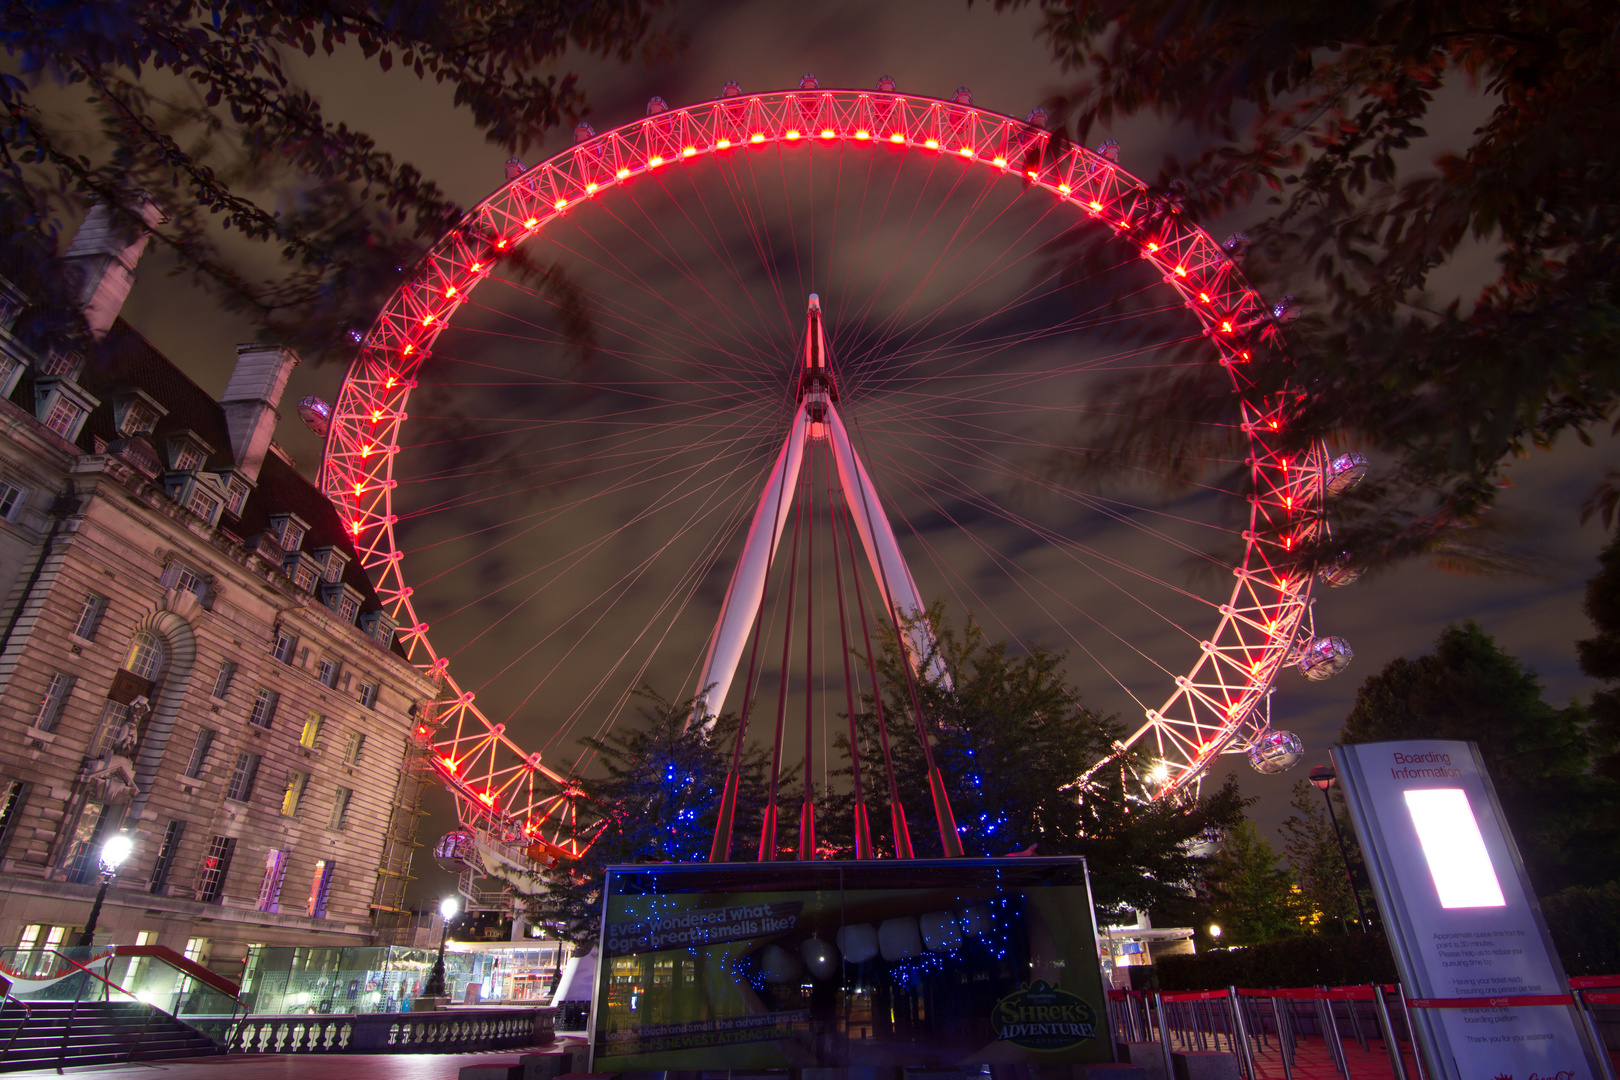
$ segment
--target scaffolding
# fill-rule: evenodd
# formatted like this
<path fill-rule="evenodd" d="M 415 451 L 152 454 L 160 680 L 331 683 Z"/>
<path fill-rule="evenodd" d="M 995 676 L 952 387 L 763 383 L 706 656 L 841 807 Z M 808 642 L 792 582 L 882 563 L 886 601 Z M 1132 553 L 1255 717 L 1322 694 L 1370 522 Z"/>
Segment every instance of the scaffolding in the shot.
<path fill-rule="evenodd" d="M 425 789 L 435 781 L 425 748 L 415 739 L 406 737 L 404 758 L 391 803 L 390 815 L 380 856 L 371 908 L 376 941 L 380 944 L 410 944 L 414 941 L 395 941 L 396 936 L 414 939 L 412 913 L 404 905 L 407 886 L 414 878 L 410 871 L 415 849 L 422 845 L 417 838 L 419 820 L 428 813 L 421 805 Z"/>

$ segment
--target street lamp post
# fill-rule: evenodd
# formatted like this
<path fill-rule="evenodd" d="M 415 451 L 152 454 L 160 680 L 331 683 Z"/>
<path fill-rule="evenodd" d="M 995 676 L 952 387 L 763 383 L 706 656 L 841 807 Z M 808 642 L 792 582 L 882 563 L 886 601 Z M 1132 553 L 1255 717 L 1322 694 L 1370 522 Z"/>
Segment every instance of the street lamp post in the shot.
<path fill-rule="evenodd" d="M 445 974 L 445 952 L 449 923 L 459 910 L 459 902 L 453 897 L 448 897 L 441 902 L 440 911 L 442 918 L 441 938 L 436 961 L 429 978 L 422 991 L 421 997 L 426 998 L 446 997 Z"/>
<path fill-rule="evenodd" d="M 1309 775 L 1310 782 L 1323 792 L 1332 824 L 1333 832 L 1339 848 L 1349 884 L 1356 907 L 1360 926 L 1364 934 L 1370 934 L 1370 929 L 1354 878 L 1340 831 L 1337 823 L 1336 814 L 1331 799 L 1330 790 L 1336 782 L 1336 774 L 1332 768 L 1327 766 L 1319 766 L 1312 769 Z"/>
<path fill-rule="evenodd" d="M 100 864 L 101 882 L 85 927 L 77 941 L 78 947 L 91 947 L 100 914 L 109 887 L 116 875 L 120 866 L 128 859 L 133 849 L 133 842 L 127 833 L 121 831 L 106 840 L 100 852 Z"/>

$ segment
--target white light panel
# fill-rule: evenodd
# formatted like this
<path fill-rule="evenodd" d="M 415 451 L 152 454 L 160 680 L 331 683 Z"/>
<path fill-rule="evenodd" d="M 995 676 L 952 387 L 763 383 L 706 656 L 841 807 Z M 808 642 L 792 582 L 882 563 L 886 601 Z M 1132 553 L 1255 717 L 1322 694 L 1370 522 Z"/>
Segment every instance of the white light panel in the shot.
<path fill-rule="evenodd" d="M 1475 816 L 1462 789 L 1407 790 L 1403 794 L 1442 906 L 1447 909 L 1501 907 L 1506 903 Z"/>

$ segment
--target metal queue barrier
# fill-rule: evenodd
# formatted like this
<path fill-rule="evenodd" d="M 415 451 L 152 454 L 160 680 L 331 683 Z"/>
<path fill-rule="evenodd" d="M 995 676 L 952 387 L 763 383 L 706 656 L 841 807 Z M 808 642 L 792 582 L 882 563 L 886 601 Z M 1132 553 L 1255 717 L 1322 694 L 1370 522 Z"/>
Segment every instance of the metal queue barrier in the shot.
<path fill-rule="evenodd" d="M 1620 976 L 1571 977 L 1572 995 L 1536 995 L 1505 998 L 1408 999 L 1399 985 L 1257 989 L 1233 987 L 1222 990 L 1179 992 L 1113 990 L 1108 993 L 1109 1026 L 1117 1042 L 1158 1045 L 1168 1077 L 1175 1075 L 1171 1055 L 1178 1051 L 1225 1051 L 1234 1055 L 1246 1080 L 1259 1080 L 1260 1057 L 1279 1055 L 1285 1080 L 1292 1080 L 1300 1038 L 1321 1037 L 1334 1069 L 1347 1080 L 1353 1080 L 1351 1059 L 1344 1048 L 1347 1036 L 1367 1055 L 1374 1051 L 1369 1037 L 1381 1040 L 1395 1080 L 1430 1080 L 1412 1037 L 1411 1010 L 1535 1005 L 1558 1006 L 1578 1005 L 1589 1035 L 1597 1046 L 1604 1045 L 1595 1009 L 1620 1006 Z M 1613 1068 L 1604 1060 L 1603 1080 L 1617 1080 Z M 1369 1011 L 1357 1007 L 1370 1002 Z"/>

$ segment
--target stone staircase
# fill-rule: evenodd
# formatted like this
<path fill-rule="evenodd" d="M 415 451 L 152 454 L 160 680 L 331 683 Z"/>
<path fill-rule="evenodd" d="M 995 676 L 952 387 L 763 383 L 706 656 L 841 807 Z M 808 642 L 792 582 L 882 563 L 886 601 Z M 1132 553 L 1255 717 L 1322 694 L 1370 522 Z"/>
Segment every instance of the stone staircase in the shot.
<path fill-rule="evenodd" d="M 0 1015 L 0 1072 L 78 1065 L 87 1065 L 209 1055 L 223 1052 L 212 1040 L 185 1024 L 148 1005 L 137 1002 L 71 1002 L 30 1001 L 27 1014 L 15 1001 L 7 1001 Z"/>

